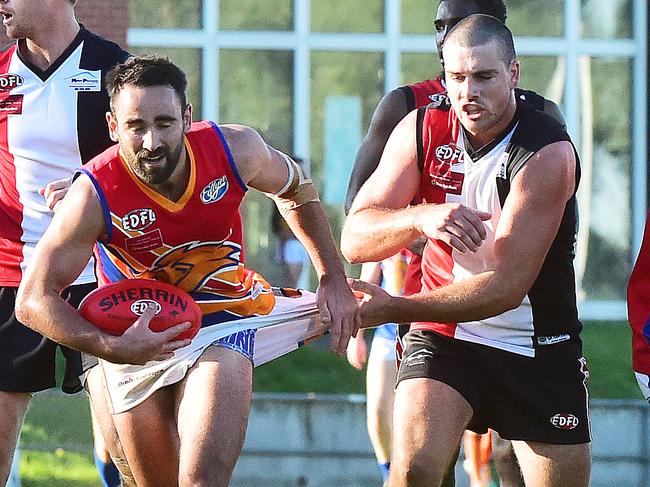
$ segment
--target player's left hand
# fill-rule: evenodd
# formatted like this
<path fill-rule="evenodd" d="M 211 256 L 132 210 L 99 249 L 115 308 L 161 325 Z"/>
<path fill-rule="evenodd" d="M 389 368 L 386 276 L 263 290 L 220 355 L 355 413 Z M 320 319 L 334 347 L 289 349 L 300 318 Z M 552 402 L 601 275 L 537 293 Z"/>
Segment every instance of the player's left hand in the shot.
<path fill-rule="evenodd" d="M 359 300 L 359 307 L 361 314 L 361 328 L 366 328 L 375 326 L 391 321 L 385 318 L 386 310 L 390 307 L 393 297 L 383 289 L 380 286 L 356 279 L 348 279 L 350 287 L 357 293 L 363 293 L 363 298 Z"/>
<path fill-rule="evenodd" d="M 325 276 L 321 278 L 319 287 L 317 291 L 317 303 L 322 323 L 329 323 L 332 337 L 331 342 L 331 349 L 339 355 L 345 354 L 350 337 L 355 336 L 361 324 L 359 308 L 345 277 L 340 277 Z"/>
<path fill-rule="evenodd" d="M 60 202 L 67 193 L 72 183 L 72 178 L 67 178 L 58 180 L 52 181 L 45 186 L 38 189 L 40 195 L 45 197 L 48 208 L 55 212 Z"/>

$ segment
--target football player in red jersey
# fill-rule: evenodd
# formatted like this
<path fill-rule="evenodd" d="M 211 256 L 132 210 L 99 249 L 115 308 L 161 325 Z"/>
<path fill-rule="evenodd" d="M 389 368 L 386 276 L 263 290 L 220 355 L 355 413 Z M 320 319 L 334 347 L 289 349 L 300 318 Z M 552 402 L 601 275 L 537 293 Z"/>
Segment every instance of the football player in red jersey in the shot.
<path fill-rule="evenodd" d="M 112 110 L 107 116 L 111 136 L 120 143 L 94 159 L 74 182 L 39 245 L 18 294 L 17 313 L 23 322 L 58 342 L 98 357 L 106 376 L 117 430 L 138 486 L 227 486 L 243 444 L 252 392 L 252 365 L 263 330 L 256 323 L 272 318 L 280 303 L 309 301 L 309 311 L 331 326 L 333 350 L 344 354 L 350 336 L 359 328 L 359 311 L 349 287 L 317 192 L 294 161 L 266 144 L 252 128 L 191 121 L 191 105 L 185 101 L 186 76 L 178 67 L 163 58 L 134 58 L 110 71 L 107 80 Z M 188 326 L 182 323 L 158 334 L 147 329 L 154 310 L 147 311 L 119 338 L 100 331 L 62 301 L 57 292 L 72 280 L 94 248 L 98 259 L 97 270 L 100 282 L 143 276 L 169 281 L 189 292 L 203 310 L 203 327 L 192 341 L 173 338 Z M 306 247 L 319 278 L 317 297 L 293 297 L 274 294 L 261 277 L 243 268 L 242 225 L 238 207 L 249 186 L 272 196 L 294 233 Z M 291 319 L 289 305 L 277 315 L 282 327 Z M 243 323 L 226 337 L 218 332 L 236 322 Z M 144 214 L 147 220 L 129 217 Z"/>

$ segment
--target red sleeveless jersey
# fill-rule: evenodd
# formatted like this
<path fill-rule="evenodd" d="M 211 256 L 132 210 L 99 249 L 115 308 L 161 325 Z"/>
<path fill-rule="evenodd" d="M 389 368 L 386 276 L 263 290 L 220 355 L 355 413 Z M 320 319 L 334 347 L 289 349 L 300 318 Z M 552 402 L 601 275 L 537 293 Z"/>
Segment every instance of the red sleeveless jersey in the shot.
<path fill-rule="evenodd" d="M 446 92 L 444 81 L 440 76 L 435 78 L 423 81 L 410 85 L 404 87 L 407 94 L 407 103 L 409 111 L 423 107 L 438 100 L 440 96 L 444 96 Z M 404 290 L 406 295 L 418 293 L 421 289 L 422 271 L 421 267 L 422 257 L 407 250 L 407 257 L 408 265 L 405 279 Z"/>
<path fill-rule="evenodd" d="M 650 213 L 646 223 L 642 245 L 636 262 L 630 278 L 627 291 L 628 317 L 632 330 L 632 366 L 634 371 L 645 374 L 650 376 Z"/>
<path fill-rule="evenodd" d="M 151 278 L 171 283 L 190 293 L 202 309 L 204 325 L 270 312 L 275 301 L 269 286 L 261 277 L 243 268 L 242 226 L 239 208 L 247 187 L 240 177 L 225 139 L 216 124 L 203 121 L 194 124 L 184 140 L 191 171 L 186 190 L 178 201 L 168 200 L 137 178 L 120 154 L 118 146 L 114 146 L 96 158 L 81 172 L 89 176 L 95 187 L 103 209 L 107 233 L 95 246 L 96 272 L 100 285 L 131 277 Z"/>

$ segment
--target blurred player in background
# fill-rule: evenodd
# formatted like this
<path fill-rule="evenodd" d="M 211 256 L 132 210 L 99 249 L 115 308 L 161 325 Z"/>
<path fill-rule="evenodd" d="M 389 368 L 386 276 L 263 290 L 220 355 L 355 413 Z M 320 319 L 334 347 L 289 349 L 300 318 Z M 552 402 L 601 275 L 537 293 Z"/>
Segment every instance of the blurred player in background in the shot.
<path fill-rule="evenodd" d="M 393 401 L 397 369 L 396 364 L 396 355 L 397 323 L 388 323 L 377 327 L 374 331 L 369 355 L 363 331 L 358 332 L 356 337 L 351 339 L 347 351 L 347 357 L 350 364 L 361 371 L 367 359 L 366 383 L 367 425 L 369 435 L 384 482 L 388 478 L 391 454 Z M 380 285 L 393 295 L 403 295 L 406 266 L 406 257 L 402 252 L 379 263 L 363 263 L 359 279 Z"/>
<path fill-rule="evenodd" d="M 0 486 L 6 482 L 20 431 L 32 393 L 55 386 L 55 361 L 57 344 L 19 323 L 14 313 L 15 297 L 26 267 L 31 261 L 35 246 L 52 219 L 53 211 L 65 193 L 75 170 L 112 144 L 106 129 L 105 114 L 110 104 L 101 79 L 109 69 L 129 55 L 118 46 L 89 32 L 78 24 L 74 10 L 75 0 L 2 0 L 0 10 L 7 36 L 17 41 L 7 46 L 0 55 L 0 75 L 5 82 L 0 89 L 0 409 L 3 413 L 0 422 Z M 62 293 L 63 298 L 75 306 L 94 286 L 95 278 L 91 262 Z M 80 357 L 78 352 L 61 347 L 66 360 L 63 390 L 68 393 L 79 392 Z M 115 472 L 105 451 L 95 454 L 101 458 L 100 472 L 108 469 L 109 477 L 115 478 Z M 93 385 L 100 388 L 101 381 Z"/>

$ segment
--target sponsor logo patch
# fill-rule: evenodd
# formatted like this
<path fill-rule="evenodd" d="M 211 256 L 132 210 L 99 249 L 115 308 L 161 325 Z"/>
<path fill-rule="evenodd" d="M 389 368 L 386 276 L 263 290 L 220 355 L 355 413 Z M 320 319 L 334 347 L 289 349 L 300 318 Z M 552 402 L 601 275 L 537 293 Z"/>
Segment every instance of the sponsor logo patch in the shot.
<path fill-rule="evenodd" d="M 572 430 L 578 426 L 579 422 L 578 418 L 572 414 L 564 413 L 565 414 L 558 413 L 551 417 L 550 422 L 553 426 L 559 429 L 566 430 Z"/>
<path fill-rule="evenodd" d="M 5 114 L 19 115 L 22 114 L 23 98 L 24 94 L 16 94 L 10 95 L 6 93 L 0 93 L 0 113 Z"/>
<path fill-rule="evenodd" d="M 135 231 L 144 230 L 156 221 L 156 216 L 153 209 L 147 208 L 134 209 L 121 218 L 122 228 L 126 231 Z"/>
<path fill-rule="evenodd" d="M 415 352 L 402 361 L 402 366 L 408 367 L 412 367 L 418 365 L 424 364 L 428 358 L 434 358 L 434 353 L 429 350 L 423 349 Z"/>
<path fill-rule="evenodd" d="M 158 248 L 163 245 L 162 235 L 160 229 L 155 229 L 155 230 L 147 232 L 136 237 L 128 238 L 125 241 L 126 247 L 129 252 L 137 253 L 140 252 L 147 252 Z"/>
<path fill-rule="evenodd" d="M 229 184 L 226 175 L 214 180 L 204 187 L 200 195 L 201 201 L 205 204 L 210 204 L 220 200 L 226 193 L 229 188 Z"/>
<path fill-rule="evenodd" d="M 448 99 L 447 94 L 445 93 L 439 93 L 435 94 L 431 94 L 428 96 L 431 101 L 430 106 L 434 108 L 437 108 L 442 106 L 446 104 Z"/>
<path fill-rule="evenodd" d="M 161 305 L 157 301 L 147 299 L 144 299 L 133 302 L 130 308 L 133 313 L 138 316 L 142 315 L 149 305 L 153 305 L 155 308 L 155 314 L 158 314 L 162 309 Z"/>
<path fill-rule="evenodd" d="M 460 195 L 462 191 L 462 187 L 464 179 L 463 167 L 464 163 L 464 151 L 454 143 L 438 146 L 435 150 L 435 154 L 439 164 L 435 165 L 431 165 L 429 172 L 431 183 L 446 192 L 451 194 Z M 459 171 L 452 171 L 453 167 Z"/>
<path fill-rule="evenodd" d="M 570 340 L 570 334 L 560 334 L 560 335 L 537 337 L 537 341 L 538 345 L 542 346 L 551 345 L 562 342 Z"/>
<path fill-rule="evenodd" d="M 69 88 L 75 91 L 93 92 L 97 92 L 101 91 L 101 70 L 94 71 L 88 70 L 80 70 L 74 75 L 67 78 L 66 79 Z"/>
<path fill-rule="evenodd" d="M 15 88 L 20 86 L 24 83 L 24 79 L 20 75 L 11 73 L 7 73 L 3 74 L 0 74 L 0 91 L 8 91 Z"/>

